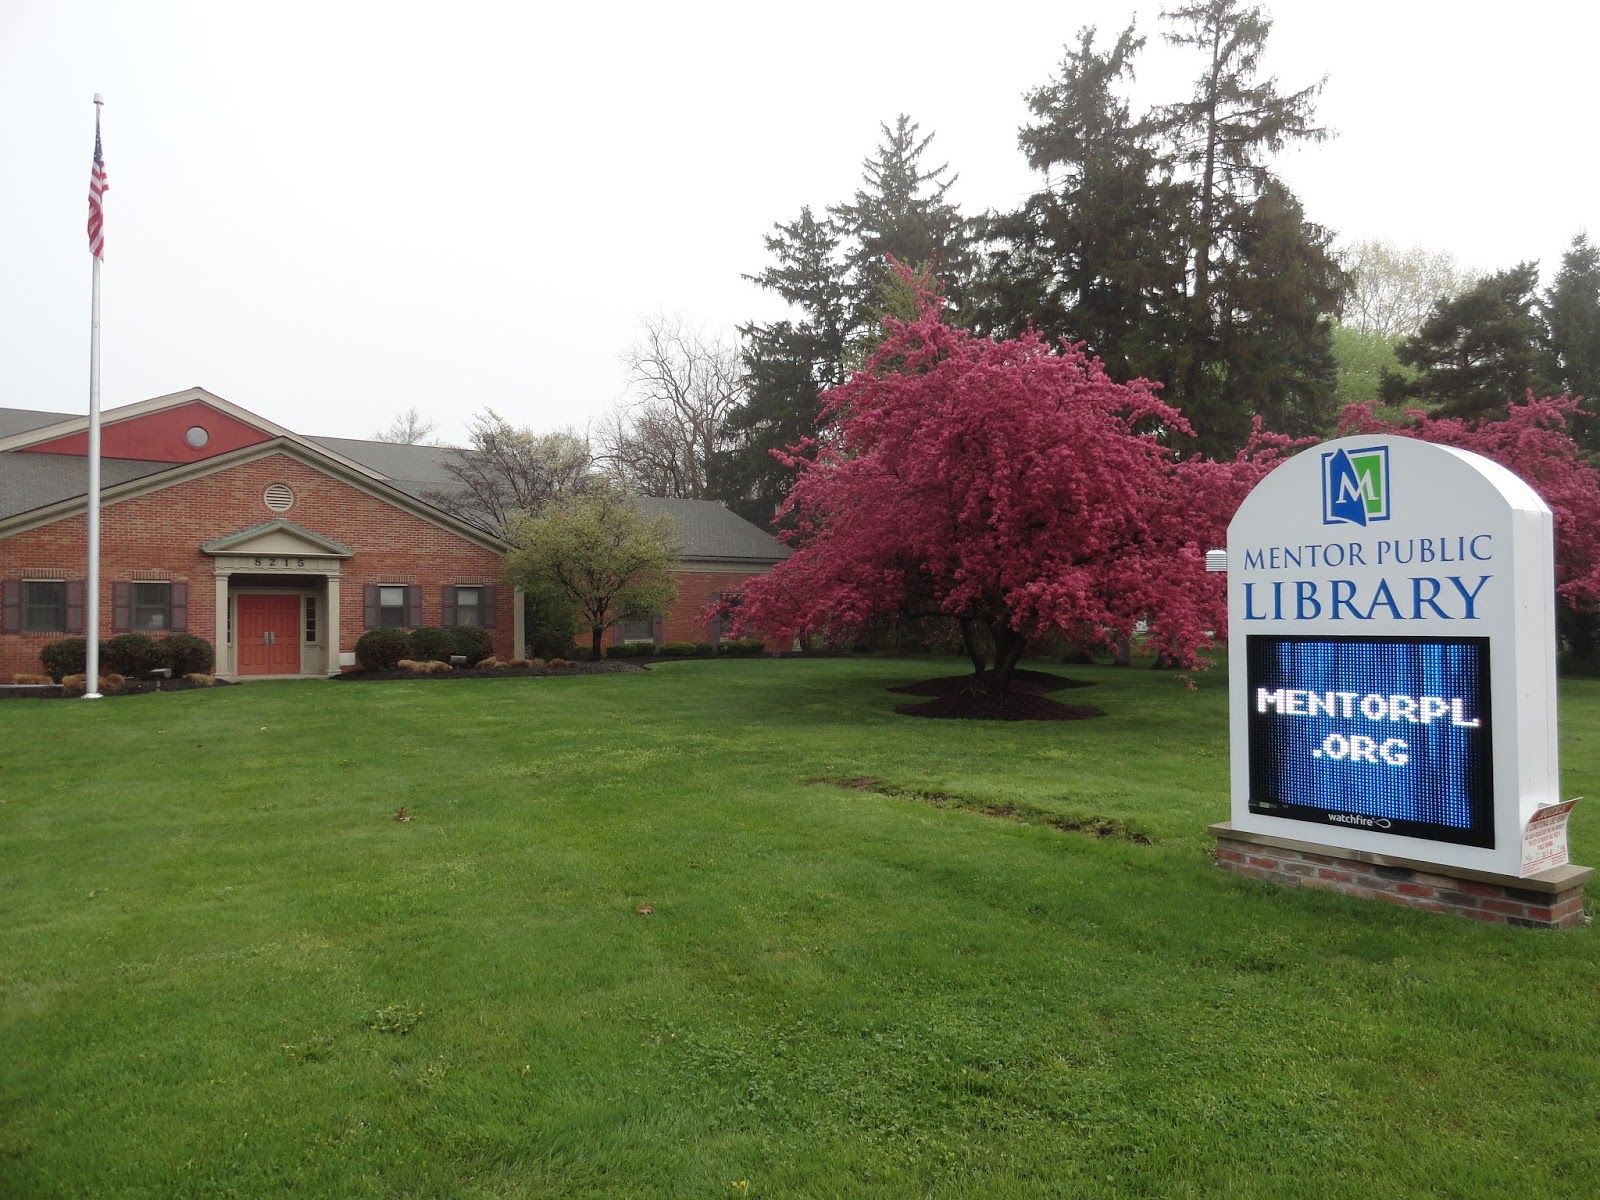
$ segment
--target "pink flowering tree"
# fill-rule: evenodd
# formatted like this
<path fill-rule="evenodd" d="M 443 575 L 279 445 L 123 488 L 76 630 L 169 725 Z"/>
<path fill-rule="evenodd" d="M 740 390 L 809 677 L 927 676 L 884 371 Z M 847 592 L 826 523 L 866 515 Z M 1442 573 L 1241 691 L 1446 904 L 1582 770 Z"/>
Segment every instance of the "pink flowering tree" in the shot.
<path fill-rule="evenodd" d="M 1210 631 L 1226 630 L 1223 578 L 1204 573 L 1204 551 L 1222 545 L 1226 524 L 1247 490 L 1271 464 L 1279 445 L 1261 438 L 1236 462 L 1176 461 L 1162 439 L 1190 434 L 1187 424 L 1144 380 L 1119 385 L 1077 347 L 1054 348 L 1032 335 L 1001 343 L 943 324 L 938 300 L 924 295 L 914 322 L 886 321 L 887 336 L 865 369 L 825 396 L 818 437 L 781 456 L 798 473 L 783 511 L 796 554 L 747 586 L 735 622 L 783 639 L 798 635 L 843 643 L 879 618 L 942 615 L 957 620 L 977 675 L 991 690 L 1004 691 L 1028 638 L 1057 631 L 1082 644 L 1112 644 L 1144 619 L 1157 652 L 1172 664 L 1193 664 Z M 985 628 L 995 652 L 992 667 L 975 634 Z"/>
<path fill-rule="evenodd" d="M 1570 433 L 1571 420 L 1580 410 L 1580 400 L 1568 396 L 1537 398 L 1530 391 L 1523 402 L 1511 404 L 1503 420 L 1438 419 L 1413 410 L 1402 423 L 1380 420 L 1368 405 L 1351 405 L 1341 414 L 1340 434 L 1377 434 L 1409 436 L 1474 452 L 1505 466 L 1530 484 L 1552 509 L 1555 529 L 1557 586 L 1563 635 L 1579 658 L 1594 659 L 1600 622 L 1600 475 Z"/>

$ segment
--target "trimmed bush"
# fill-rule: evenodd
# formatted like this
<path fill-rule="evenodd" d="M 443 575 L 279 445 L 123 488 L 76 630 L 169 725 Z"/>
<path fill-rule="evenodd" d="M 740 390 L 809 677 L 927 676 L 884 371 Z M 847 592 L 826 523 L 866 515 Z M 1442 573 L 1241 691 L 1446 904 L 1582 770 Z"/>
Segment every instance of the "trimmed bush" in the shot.
<path fill-rule="evenodd" d="M 218 681 L 214 675 L 207 673 L 190 673 L 183 676 L 185 680 L 197 686 L 204 687 L 210 687 L 217 686 Z"/>
<path fill-rule="evenodd" d="M 417 674 L 430 674 L 445 673 L 453 670 L 448 663 L 437 660 L 422 660 L 402 659 L 396 664 L 400 669 Z"/>
<path fill-rule="evenodd" d="M 68 675 L 83 675 L 87 668 L 87 643 L 84 637 L 71 637 L 49 642 L 41 648 L 39 656 L 46 673 L 59 683 Z"/>
<path fill-rule="evenodd" d="M 697 655 L 713 655 L 716 651 L 716 647 L 714 643 L 706 642 L 698 642 L 694 644 L 694 653 Z"/>
<path fill-rule="evenodd" d="M 662 655 L 679 656 L 691 656 L 703 652 L 697 643 L 686 641 L 664 642 L 659 648 L 658 653 Z"/>
<path fill-rule="evenodd" d="M 720 654 L 732 656 L 752 656 L 762 654 L 765 648 L 764 640 L 752 639 L 729 639 L 722 642 L 718 648 Z"/>
<path fill-rule="evenodd" d="M 193 674 L 211 675 L 215 663 L 213 646 L 204 639 L 192 634 L 178 633 L 167 636 L 156 644 L 160 658 L 159 665 L 170 668 L 175 676 L 187 676 Z"/>
<path fill-rule="evenodd" d="M 370 670 L 393 670 L 402 658 L 411 657 L 412 651 L 409 638 L 405 632 L 392 628 L 380 628 L 367 631 L 357 640 L 354 651 L 358 662 L 364 668 Z"/>
<path fill-rule="evenodd" d="M 155 639 L 143 634 L 129 633 L 117 635 L 101 644 L 101 671 L 133 677 L 142 677 L 151 670 L 163 665 L 161 652 Z"/>
<path fill-rule="evenodd" d="M 604 648 L 604 657 L 609 658 L 630 658 L 655 656 L 657 649 L 653 642 L 639 641 L 614 644 Z"/>
<path fill-rule="evenodd" d="M 121 674 L 113 672 L 99 675 L 97 691 L 100 694 L 109 694 L 118 691 L 126 681 Z M 86 673 L 80 672 L 65 676 L 61 681 L 66 692 L 70 694 L 81 694 L 86 691 L 87 677 Z"/>
<path fill-rule="evenodd" d="M 406 657 L 416 660 L 427 661 L 447 661 L 453 652 L 451 635 L 449 631 L 441 627 L 422 626 L 411 630 L 409 634 L 410 649 Z"/>
<path fill-rule="evenodd" d="M 475 663 L 494 654 L 493 642 L 489 632 L 481 628 L 462 626 L 453 626 L 446 631 L 451 655 L 460 655 L 465 657 L 469 663 Z M 444 656 L 448 661 L 449 654 Z"/>
<path fill-rule="evenodd" d="M 36 673 L 13 673 L 12 682 L 18 685 L 47 685 L 55 682 L 50 676 Z"/>

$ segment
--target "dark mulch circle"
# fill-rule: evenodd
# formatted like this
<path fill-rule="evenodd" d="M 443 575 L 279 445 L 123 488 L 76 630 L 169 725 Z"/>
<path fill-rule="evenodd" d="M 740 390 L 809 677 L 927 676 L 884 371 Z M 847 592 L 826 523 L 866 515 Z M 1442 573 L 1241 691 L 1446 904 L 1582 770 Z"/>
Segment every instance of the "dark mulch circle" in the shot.
<path fill-rule="evenodd" d="M 1095 686 L 1089 682 L 1075 680 L 1047 672 L 1018 668 L 1012 672 L 1011 693 L 1029 693 L 1037 695 L 1062 690 Z M 977 677 L 972 673 L 941 677 L 889 689 L 891 692 L 910 695 L 944 697 L 974 691 Z"/>
<path fill-rule="evenodd" d="M 1065 704 L 1038 693 L 1014 690 L 1003 695 L 981 690 L 963 690 L 958 692 L 937 697 L 924 703 L 900 705 L 894 710 L 902 715 L 948 719 L 1016 721 L 1070 721 L 1105 716 L 1103 711 L 1093 707 Z"/>
<path fill-rule="evenodd" d="M 371 681 L 417 680 L 501 679 L 551 676 L 555 677 L 636 672 L 648 670 L 643 664 L 634 661 L 605 659 L 597 661 L 584 661 L 565 668 L 555 668 L 547 666 L 528 668 L 461 668 L 433 673 L 426 673 L 397 669 L 380 671 L 362 670 L 351 670 L 329 677 L 335 680 L 356 682 Z"/>

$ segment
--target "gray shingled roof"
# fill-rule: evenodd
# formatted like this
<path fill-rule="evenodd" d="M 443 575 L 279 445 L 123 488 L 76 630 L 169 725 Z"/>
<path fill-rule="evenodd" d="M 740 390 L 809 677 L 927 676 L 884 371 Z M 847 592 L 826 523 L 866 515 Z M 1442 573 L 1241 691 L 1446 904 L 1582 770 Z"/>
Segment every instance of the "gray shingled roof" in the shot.
<path fill-rule="evenodd" d="M 790 552 L 767 533 L 714 501 L 640 498 L 641 505 L 650 514 L 668 513 L 677 523 L 684 558 L 774 561 L 789 557 Z M 430 492 L 458 490 L 459 482 L 446 468 L 446 463 L 463 452 L 458 449 L 335 438 L 310 438 L 315 443 L 388 476 L 391 484 L 424 501 Z"/>
<path fill-rule="evenodd" d="M 86 494 L 88 485 L 86 457 L 13 451 L 0 454 L 0 520 Z M 138 460 L 104 458 L 101 463 L 102 487 L 109 487 L 170 469 L 175 464 Z"/>
<path fill-rule="evenodd" d="M 773 562 L 788 557 L 790 552 L 766 532 L 714 501 L 641 498 L 640 504 L 649 514 L 668 513 L 678 526 L 682 554 L 685 559 Z M 446 447 L 420 446 L 340 438 L 309 438 L 312 443 L 382 473 L 393 486 L 426 503 L 430 492 L 451 490 L 458 484 L 445 465 L 462 451 Z M 87 485 L 86 460 L 77 456 L 16 452 L 0 453 L 0 520 L 85 494 Z M 170 469 L 178 464 L 103 458 L 102 481 L 106 488 Z M 49 426 L 73 415 L 0 408 L 0 437 Z"/>
<path fill-rule="evenodd" d="M 714 501 L 642 497 L 637 501 L 647 514 L 667 513 L 678 525 L 682 555 L 686 558 L 719 559 L 747 559 L 771 562 L 789 557 L 791 552 L 768 533 Z"/>
<path fill-rule="evenodd" d="M 57 413 L 8 408 L 0 408 L 0 438 L 6 437 L 55 424 L 72 419 L 76 414 Z"/>

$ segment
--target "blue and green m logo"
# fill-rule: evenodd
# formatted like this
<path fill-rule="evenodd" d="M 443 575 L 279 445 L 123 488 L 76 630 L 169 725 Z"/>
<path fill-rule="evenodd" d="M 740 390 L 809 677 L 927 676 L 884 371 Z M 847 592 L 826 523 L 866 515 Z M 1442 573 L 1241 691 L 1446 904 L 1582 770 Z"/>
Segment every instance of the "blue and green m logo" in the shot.
<path fill-rule="evenodd" d="M 1388 446 L 1381 446 L 1351 451 L 1340 449 L 1322 455 L 1323 524 L 1352 524 L 1364 527 L 1370 522 L 1390 519 L 1390 487 Z"/>

